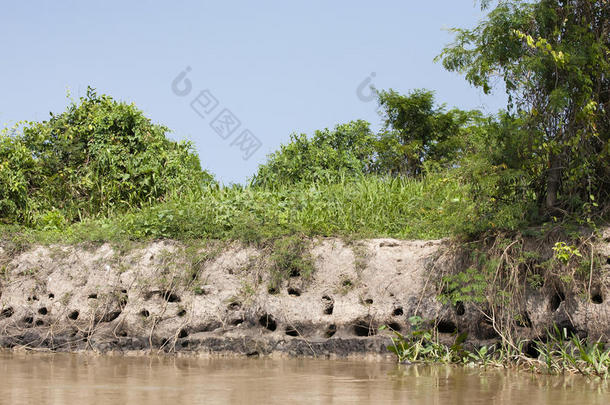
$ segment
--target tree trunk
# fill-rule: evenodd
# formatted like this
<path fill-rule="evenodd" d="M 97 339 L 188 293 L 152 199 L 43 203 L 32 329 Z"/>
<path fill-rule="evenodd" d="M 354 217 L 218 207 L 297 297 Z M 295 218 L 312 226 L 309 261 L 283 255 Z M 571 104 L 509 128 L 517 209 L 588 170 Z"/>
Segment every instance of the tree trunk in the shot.
<path fill-rule="evenodd" d="M 559 189 L 561 177 L 560 156 L 558 155 L 552 154 L 549 159 L 549 168 L 547 177 L 546 198 L 545 204 L 547 211 L 551 211 L 555 209 L 557 205 L 557 196 Z"/>

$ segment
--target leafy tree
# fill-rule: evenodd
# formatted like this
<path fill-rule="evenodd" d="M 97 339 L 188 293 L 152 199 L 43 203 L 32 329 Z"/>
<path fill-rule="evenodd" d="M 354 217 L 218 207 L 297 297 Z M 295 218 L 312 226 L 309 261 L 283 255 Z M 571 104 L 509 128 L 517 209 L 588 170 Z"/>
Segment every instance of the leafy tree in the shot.
<path fill-rule="evenodd" d="M 456 41 L 445 49 L 439 57 L 447 69 L 464 73 L 469 82 L 489 93 L 496 76 L 502 79 L 509 97 L 508 111 L 514 117 L 522 121 L 522 128 L 530 136 L 519 145 L 520 169 L 532 175 L 532 187 L 547 212 L 562 212 L 580 209 L 595 194 L 607 201 L 610 179 L 610 148 L 608 144 L 610 135 L 610 7 L 607 0 L 543 0 L 535 2 L 516 0 L 500 0 L 484 21 L 472 29 L 455 29 Z M 483 1 L 483 7 L 489 7 L 492 1 Z"/>
<path fill-rule="evenodd" d="M 81 98 L 78 104 L 74 102 L 60 115 L 51 114 L 49 121 L 26 123 L 20 133 L 4 132 L 0 137 L 0 216 L 4 221 L 44 225 L 48 222 L 72 221 L 127 208 L 138 207 L 164 199 L 170 193 L 177 193 L 199 187 L 203 182 L 212 181 L 212 176 L 201 170 L 199 160 L 189 142 L 175 142 L 166 138 L 167 128 L 154 124 L 133 105 L 116 101 L 105 95 L 99 96 L 89 87 L 86 97 Z"/>
<path fill-rule="evenodd" d="M 376 147 L 377 155 L 375 166 L 377 172 L 413 176 L 421 174 L 424 162 L 432 162 L 442 165 L 449 165 L 453 163 L 462 150 L 464 141 L 462 128 L 480 113 L 463 111 L 456 109 L 446 111 L 445 105 L 435 105 L 434 92 L 427 90 L 414 90 L 407 95 L 403 95 L 391 90 L 378 92 L 380 106 L 384 112 L 385 124 L 385 131 L 380 134 Z"/>
<path fill-rule="evenodd" d="M 333 182 L 344 176 L 359 176 L 369 171 L 371 166 L 374 152 L 375 136 L 371 131 L 367 122 L 359 120 L 344 124 L 338 125 L 332 130 L 327 129 L 315 132 L 311 139 L 304 134 L 292 134 L 290 143 L 281 146 L 279 150 L 270 155 L 267 163 L 260 166 L 257 173 L 252 180 L 252 185 L 270 187 L 302 182 L 325 181 Z"/>
<path fill-rule="evenodd" d="M 538 214 L 535 188 L 530 173 L 522 169 L 522 161 L 525 157 L 523 145 L 529 141 L 531 135 L 523 127 L 523 120 L 501 111 L 497 116 L 480 116 L 474 119 L 474 123 L 465 129 L 466 133 L 463 152 L 448 175 L 457 177 L 460 181 L 469 186 L 470 199 L 477 214 L 478 231 L 496 228 L 515 229 L 537 220 Z"/>

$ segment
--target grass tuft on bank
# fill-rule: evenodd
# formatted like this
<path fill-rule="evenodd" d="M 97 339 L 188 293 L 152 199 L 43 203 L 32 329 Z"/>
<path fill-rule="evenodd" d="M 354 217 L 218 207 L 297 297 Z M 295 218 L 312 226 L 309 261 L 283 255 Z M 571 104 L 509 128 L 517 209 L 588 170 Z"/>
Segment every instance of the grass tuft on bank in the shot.
<path fill-rule="evenodd" d="M 74 223 L 61 221 L 33 228 L 2 226 L 4 237 L 12 236 L 44 242 L 115 241 L 129 239 L 171 238 L 176 239 L 228 239 L 241 240 L 247 243 L 257 243 L 282 236 L 299 233 L 309 236 L 343 236 L 352 238 L 389 237 L 404 239 L 433 239 L 447 237 L 461 233 L 474 233 L 493 226 L 501 215 L 510 216 L 508 212 L 481 213 L 470 197 L 472 188 L 449 174 L 439 174 L 417 179 L 396 177 L 366 176 L 359 178 L 345 178 L 333 183 L 300 183 L 276 189 L 237 186 L 225 187 L 214 184 L 204 186 L 199 190 L 172 194 L 164 201 L 134 210 L 90 218 Z M 520 223 L 513 218 L 513 227 Z"/>

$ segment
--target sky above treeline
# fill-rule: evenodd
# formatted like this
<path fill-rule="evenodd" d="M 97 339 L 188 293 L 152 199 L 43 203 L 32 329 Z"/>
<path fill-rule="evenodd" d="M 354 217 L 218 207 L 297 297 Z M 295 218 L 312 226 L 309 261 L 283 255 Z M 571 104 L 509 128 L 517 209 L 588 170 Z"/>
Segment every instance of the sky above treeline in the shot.
<path fill-rule="evenodd" d="M 506 105 L 502 89 L 489 96 L 468 85 L 460 75 L 447 72 L 433 60 L 452 39 L 449 27 L 471 27 L 485 16 L 473 1 L 388 1 L 370 2 L 352 1 L 277 2 L 191 1 L 168 2 L 156 1 L 125 2 L 29 1 L 3 3 L 0 14 L 0 40 L 4 54 L 0 67 L 0 126 L 10 125 L 20 120 L 47 120 L 50 112 L 62 112 L 68 103 L 67 92 L 75 99 L 86 94 L 87 85 L 122 101 L 133 102 L 154 121 L 170 128 L 174 139 L 189 139 L 195 144 L 204 169 L 210 170 L 224 184 L 245 182 L 280 144 L 288 142 L 291 132 L 308 133 L 356 119 L 368 120 L 376 130 L 380 127 L 377 105 L 370 95 L 369 86 L 406 92 L 417 87 L 435 90 L 438 102 L 464 109 L 478 108 L 491 114 Z"/>

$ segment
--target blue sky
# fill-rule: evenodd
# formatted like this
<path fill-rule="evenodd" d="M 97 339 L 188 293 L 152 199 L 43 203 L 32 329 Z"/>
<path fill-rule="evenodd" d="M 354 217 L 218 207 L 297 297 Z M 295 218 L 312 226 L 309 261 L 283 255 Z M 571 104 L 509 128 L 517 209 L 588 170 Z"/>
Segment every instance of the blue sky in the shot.
<path fill-rule="evenodd" d="M 225 183 L 244 182 L 279 144 L 287 142 L 291 132 L 308 132 L 356 119 L 364 119 L 379 127 L 375 101 L 362 101 L 357 95 L 357 87 L 374 73 L 371 83 L 380 89 L 393 88 L 401 93 L 417 87 L 436 91 L 438 101 L 462 108 L 478 108 L 493 113 L 506 103 L 502 91 L 487 97 L 467 84 L 461 76 L 447 72 L 432 59 L 453 39 L 447 28 L 472 26 L 484 16 L 473 1 L 367 1 L 294 1 L 240 2 L 222 1 L 131 1 L 38 1 L 4 2 L 0 9 L 0 39 L 3 55 L 0 65 L 0 124 L 5 125 L 21 120 L 46 120 L 50 111 L 62 112 L 67 104 L 67 89 L 74 97 L 83 96 L 88 85 L 121 100 L 136 103 L 153 121 L 171 127 L 173 139 L 192 139 L 200 155 L 202 165 Z M 242 123 L 225 140 L 210 127 L 211 121 L 226 108 Z M 246 128 L 262 145 L 247 161 L 234 141 Z M 208 115 L 195 113 L 190 104 L 205 89 L 219 104 Z M 191 90 L 186 96 L 178 96 L 172 90 L 172 81 L 187 67 Z"/>

